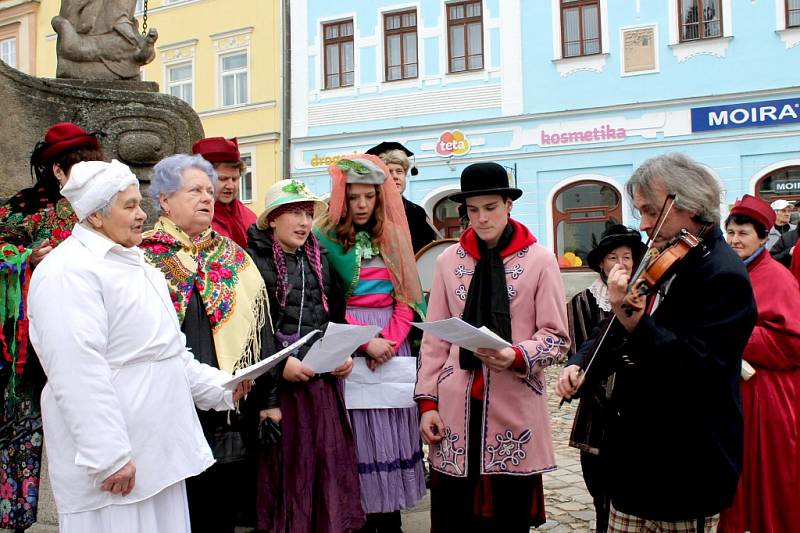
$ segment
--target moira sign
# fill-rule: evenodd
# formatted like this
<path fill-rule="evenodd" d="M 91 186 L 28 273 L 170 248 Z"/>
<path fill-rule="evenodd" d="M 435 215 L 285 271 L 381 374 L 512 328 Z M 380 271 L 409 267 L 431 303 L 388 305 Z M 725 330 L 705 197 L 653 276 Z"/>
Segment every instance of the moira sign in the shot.
<path fill-rule="evenodd" d="M 770 126 L 782 124 L 800 123 L 800 98 L 786 99 L 744 103 L 719 106 L 692 108 L 691 112 L 692 132 L 698 132 L 737 128 Z"/>
<path fill-rule="evenodd" d="M 778 181 L 773 184 L 773 188 L 775 192 L 800 192 L 800 181 L 792 180 L 781 180 L 783 181 Z"/>

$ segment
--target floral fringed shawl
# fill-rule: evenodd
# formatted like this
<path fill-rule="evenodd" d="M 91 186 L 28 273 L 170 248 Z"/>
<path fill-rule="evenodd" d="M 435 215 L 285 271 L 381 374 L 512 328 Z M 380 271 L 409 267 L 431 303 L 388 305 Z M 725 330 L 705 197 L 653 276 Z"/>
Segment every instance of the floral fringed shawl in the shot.
<path fill-rule="evenodd" d="M 269 305 L 265 284 L 254 263 L 244 250 L 231 240 L 218 234 L 209 228 L 193 240 L 167 217 L 161 217 L 152 230 L 145 234 L 141 247 L 144 251 L 146 260 L 164 274 L 179 321 L 183 323 L 187 306 L 194 288 L 198 290 L 210 322 L 219 368 L 229 373 L 257 362 L 261 353 L 261 331 L 269 316 Z"/>
<path fill-rule="evenodd" d="M 29 257 L 35 247 L 45 244 L 55 247 L 69 237 L 77 219 L 67 199 L 54 200 L 48 197 L 41 185 L 21 192 L 0 208 L 0 302 L 0 324 L 7 325 L 0 329 L 0 347 L 4 356 L 0 368 L 4 366 L 3 362 L 13 364 L 14 369 L 7 395 L 14 401 L 16 376 L 23 373 L 27 360 L 28 334 L 28 323 L 25 311 L 25 304 L 31 271 Z"/>

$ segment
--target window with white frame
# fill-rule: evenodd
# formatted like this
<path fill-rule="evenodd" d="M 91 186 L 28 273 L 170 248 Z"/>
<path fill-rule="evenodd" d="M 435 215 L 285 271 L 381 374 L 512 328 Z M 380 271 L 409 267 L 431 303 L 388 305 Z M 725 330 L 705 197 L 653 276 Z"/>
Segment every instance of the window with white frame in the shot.
<path fill-rule="evenodd" d="M 484 65 L 483 34 L 483 18 L 481 1 L 464 1 L 446 4 L 447 15 L 449 72 L 452 73 L 483 69 Z"/>
<path fill-rule="evenodd" d="M 680 42 L 720 37 L 723 35 L 722 20 L 722 9 L 721 0 L 679 0 L 679 28 Z"/>
<path fill-rule="evenodd" d="M 352 19 L 323 25 L 324 49 L 325 89 L 331 89 L 350 86 L 354 86 L 354 25 Z"/>
<path fill-rule="evenodd" d="M 185 101 L 188 105 L 193 105 L 193 67 L 191 62 L 178 63 L 180 64 L 168 65 L 166 68 L 166 84 L 168 94 L 179 98 Z"/>
<path fill-rule="evenodd" d="M 16 37 L 11 37 L 0 40 L 0 59 L 13 68 L 17 68 L 17 41 Z"/>
<path fill-rule="evenodd" d="M 242 174 L 239 184 L 239 191 L 238 196 L 239 200 L 245 203 L 252 202 L 253 196 L 253 181 L 252 158 L 251 154 L 245 154 L 241 154 L 241 159 L 244 163 L 246 168 Z"/>
<path fill-rule="evenodd" d="M 247 51 L 243 51 L 220 56 L 220 67 L 221 77 L 220 81 L 221 89 L 221 103 L 223 107 L 238 105 L 248 104 L 248 56 Z"/>
<path fill-rule="evenodd" d="M 134 13 L 142 13 L 144 10 L 144 0 L 136 0 L 135 9 Z"/>
<path fill-rule="evenodd" d="M 385 49 L 384 53 L 385 65 L 385 77 L 386 81 L 415 78 L 418 76 L 417 39 L 417 17 L 416 10 L 395 13 L 384 14 L 384 37 Z"/>
<path fill-rule="evenodd" d="M 561 0 L 562 48 L 563 58 L 582 56 L 602 53 L 601 40 L 600 5 L 599 0 Z"/>

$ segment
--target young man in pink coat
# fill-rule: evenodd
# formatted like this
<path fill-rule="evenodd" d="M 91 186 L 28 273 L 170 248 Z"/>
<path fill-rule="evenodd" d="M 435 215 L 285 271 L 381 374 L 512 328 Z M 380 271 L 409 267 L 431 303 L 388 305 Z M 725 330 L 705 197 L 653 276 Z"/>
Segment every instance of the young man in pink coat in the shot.
<path fill-rule="evenodd" d="M 438 257 L 426 320 L 432 321 L 458 316 L 475 327 L 487 326 L 514 346 L 500 350 L 467 351 L 426 333 L 423 338 L 415 397 L 422 413 L 420 427 L 423 440 L 430 445 L 432 511 L 432 531 L 479 531 L 528 532 L 530 527 L 544 522 L 544 502 L 540 474 L 556 469 L 551 437 L 543 369 L 559 361 L 568 349 L 568 331 L 563 284 L 554 254 L 536 243 L 536 239 L 525 226 L 509 217 L 513 203 L 523 191 L 509 187 L 506 169 L 495 163 L 479 163 L 468 166 L 461 175 L 461 192 L 450 197 L 455 201 L 466 204 L 470 225 L 458 242 Z"/>

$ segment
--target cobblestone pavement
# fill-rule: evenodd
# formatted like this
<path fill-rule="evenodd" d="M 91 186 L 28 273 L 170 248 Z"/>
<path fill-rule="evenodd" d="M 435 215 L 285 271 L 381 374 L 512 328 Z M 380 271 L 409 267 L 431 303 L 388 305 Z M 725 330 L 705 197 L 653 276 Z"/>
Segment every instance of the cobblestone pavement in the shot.
<path fill-rule="evenodd" d="M 547 531 L 548 533 L 589 532 L 594 529 L 594 510 L 591 498 L 586 488 L 582 477 L 578 450 L 568 446 L 568 440 L 577 404 L 566 404 L 559 410 L 558 405 L 560 399 L 551 391 L 560 367 L 554 367 L 546 370 L 548 396 L 554 445 L 558 470 L 544 475 L 543 481 L 545 492 L 547 522 L 540 527 L 531 529 L 532 532 Z M 426 497 L 414 508 L 403 513 L 403 532 L 408 533 L 428 533 L 430 525 L 429 521 L 430 497 Z"/>
<path fill-rule="evenodd" d="M 568 446 L 568 439 L 575 410 L 575 405 L 566 404 L 559 410 L 558 399 L 552 392 L 554 382 L 560 367 L 546 370 L 553 437 L 558 468 L 556 471 L 544 475 L 546 510 L 548 521 L 540 527 L 530 530 L 534 532 L 545 531 L 549 533 L 591 532 L 594 525 L 594 512 L 590 496 L 587 491 L 582 478 L 578 451 Z M 416 507 L 403 512 L 403 529 L 405 533 L 428 533 L 430 528 L 429 516 L 430 500 L 427 496 Z M 27 533 L 53 533 L 57 532 L 55 508 L 48 487 L 43 487 L 38 522 Z M 238 528 L 236 533 L 245 533 L 250 530 Z M 45 481 L 42 485 L 50 485 Z"/>

